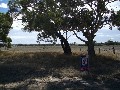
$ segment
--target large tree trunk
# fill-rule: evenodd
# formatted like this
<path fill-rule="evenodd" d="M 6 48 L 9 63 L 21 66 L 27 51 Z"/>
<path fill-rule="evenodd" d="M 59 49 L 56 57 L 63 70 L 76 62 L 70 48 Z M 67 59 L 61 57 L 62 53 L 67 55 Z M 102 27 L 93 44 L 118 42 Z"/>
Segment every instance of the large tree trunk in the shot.
<path fill-rule="evenodd" d="M 88 40 L 87 44 L 88 48 L 88 50 L 89 60 L 92 60 L 95 55 L 94 44 L 93 40 Z"/>
<path fill-rule="evenodd" d="M 61 41 L 61 45 L 63 49 L 64 53 L 65 54 L 69 55 L 72 54 L 70 46 L 67 40 L 67 38 L 66 40 L 62 34 L 61 36 L 61 33 L 56 32 L 56 36 L 59 37 L 60 41 Z"/>

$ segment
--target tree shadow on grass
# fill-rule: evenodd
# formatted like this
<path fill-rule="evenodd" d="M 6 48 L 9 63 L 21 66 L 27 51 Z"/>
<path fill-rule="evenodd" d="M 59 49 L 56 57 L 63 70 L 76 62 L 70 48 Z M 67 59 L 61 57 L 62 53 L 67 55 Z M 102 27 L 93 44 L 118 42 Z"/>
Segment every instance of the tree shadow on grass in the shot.
<path fill-rule="evenodd" d="M 48 76 L 53 74 L 57 76 L 60 76 L 58 71 L 56 74 L 56 69 L 64 68 L 72 66 L 74 66 L 74 63 L 72 64 L 73 61 L 69 58 L 68 58 L 69 56 L 68 56 L 61 54 L 56 54 L 56 55 L 53 53 L 41 53 L 43 54 L 35 53 L 27 53 L 25 54 L 20 54 L 20 55 L 18 54 L 14 56 L 7 57 L 1 58 L 0 63 L 0 84 L 5 84 L 10 83 L 23 81 L 30 78 L 39 78 Z M 29 55 L 32 54 L 32 57 Z M 70 56 L 70 58 L 71 57 L 73 56 Z M 74 58 L 76 58 L 75 56 Z M 68 60 L 69 59 L 71 60 Z"/>
<path fill-rule="evenodd" d="M 120 61 L 118 60 L 114 60 L 116 59 L 111 57 L 113 56 L 109 57 L 100 55 L 98 55 L 91 61 L 90 62 L 92 69 L 92 73 L 99 75 L 108 75 L 112 74 L 117 71 L 120 70 Z"/>
<path fill-rule="evenodd" d="M 78 80 L 79 81 L 68 81 L 70 80 L 66 81 L 68 80 L 57 83 L 56 82 L 48 83 L 46 87 L 46 90 L 86 90 L 90 90 L 90 88 L 88 89 L 88 87 L 83 84 Z"/>
<path fill-rule="evenodd" d="M 5 61 L 2 63 L 0 63 L 0 84 L 12 83 L 15 82 L 23 81 L 30 78 L 39 78 L 46 77 L 50 75 L 53 75 L 57 77 L 58 78 L 62 76 L 59 71 L 61 68 L 64 69 L 68 68 L 73 67 L 74 70 L 80 71 L 80 55 L 75 55 L 67 56 L 62 54 L 56 53 L 30 53 L 26 54 L 23 54 L 16 56 L 11 57 L 1 61 Z M 100 56 L 96 56 L 91 62 L 90 60 L 90 74 L 82 76 L 83 80 L 84 80 L 90 83 L 99 82 L 103 82 L 103 86 L 108 88 L 112 88 L 112 85 L 114 85 L 114 89 L 116 88 L 120 88 L 120 75 L 118 71 L 120 71 L 120 61 L 114 60 L 113 58 L 99 55 Z M 79 89 L 81 85 L 84 86 L 81 82 L 77 81 L 75 82 L 68 81 L 66 84 L 66 82 L 54 83 L 48 83 L 47 88 L 47 90 L 64 90 L 67 88 L 74 88 L 71 90 L 77 90 L 77 87 Z M 66 69 L 67 74 L 69 74 L 69 73 Z M 80 74 L 76 75 L 79 76 Z M 90 87 L 88 87 L 88 88 L 92 88 Z M 57 69 L 57 73 L 56 71 Z M 86 87 L 87 89 L 87 85 Z"/>
<path fill-rule="evenodd" d="M 90 69 L 89 74 L 86 75 L 82 77 L 83 79 L 88 81 L 89 82 L 97 82 L 102 83 L 104 87 L 109 88 L 111 90 L 119 90 L 120 88 L 120 62 L 119 60 L 115 60 L 115 58 L 105 56 L 101 55 L 97 55 L 91 62 L 90 60 Z"/>
<path fill-rule="evenodd" d="M 43 69 L 39 70 L 36 70 L 35 68 L 25 65 L 13 65 L 9 64 L 11 65 L 7 64 L 4 64 L 0 65 L 0 84 L 4 84 L 18 82 L 23 81 L 30 78 L 35 77 L 44 77 L 48 75 L 50 73 L 46 70 L 41 70 Z"/>

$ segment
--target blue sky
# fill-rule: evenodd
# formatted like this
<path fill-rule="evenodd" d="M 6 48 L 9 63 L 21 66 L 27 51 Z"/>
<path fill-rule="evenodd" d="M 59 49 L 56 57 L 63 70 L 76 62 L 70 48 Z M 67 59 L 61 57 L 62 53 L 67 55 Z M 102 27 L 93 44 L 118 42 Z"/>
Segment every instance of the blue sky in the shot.
<path fill-rule="evenodd" d="M 16 21 L 16 19 L 13 23 L 12 27 L 14 28 L 10 31 L 9 36 L 10 37 L 12 38 L 12 43 L 15 44 L 36 44 L 37 38 L 37 36 L 38 32 L 30 32 L 32 33 L 25 32 L 22 30 L 20 29 L 24 26 L 20 25 L 22 24 L 21 21 Z M 94 40 L 96 40 L 98 42 L 105 42 L 109 40 L 118 41 L 120 42 L 120 31 L 116 29 L 118 28 L 116 27 L 114 27 L 113 30 L 109 30 L 109 28 L 110 27 L 106 26 L 104 27 L 96 33 L 96 36 Z M 8 9 L 7 4 L 8 0 L 0 0 L 0 12 L 5 12 L 3 13 L 7 12 Z M 113 8 L 117 11 L 118 10 L 120 10 L 120 1 L 113 3 L 109 5 L 108 4 L 109 9 Z M 67 34 L 72 35 L 68 40 L 70 44 L 71 43 L 76 42 L 80 44 L 80 43 L 84 43 L 82 42 L 74 36 L 71 34 L 73 33 L 69 33 Z M 78 34 L 81 38 L 85 39 L 83 35 L 82 37 L 82 33 L 78 33 Z M 58 43 L 60 43 L 59 39 L 58 38 Z M 40 43 L 44 43 L 46 42 L 42 42 Z M 110 7 L 111 6 L 113 7 Z"/>

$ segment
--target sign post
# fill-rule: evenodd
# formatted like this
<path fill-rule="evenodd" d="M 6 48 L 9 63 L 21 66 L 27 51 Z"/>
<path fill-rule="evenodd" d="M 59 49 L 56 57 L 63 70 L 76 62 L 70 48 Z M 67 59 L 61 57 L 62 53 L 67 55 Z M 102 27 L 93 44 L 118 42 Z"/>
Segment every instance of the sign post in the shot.
<path fill-rule="evenodd" d="M 89 62 L 88 55 L 82 55 L 80 58 L 80 70 L 83 71 L 88 71 L 89 69 Z"/>

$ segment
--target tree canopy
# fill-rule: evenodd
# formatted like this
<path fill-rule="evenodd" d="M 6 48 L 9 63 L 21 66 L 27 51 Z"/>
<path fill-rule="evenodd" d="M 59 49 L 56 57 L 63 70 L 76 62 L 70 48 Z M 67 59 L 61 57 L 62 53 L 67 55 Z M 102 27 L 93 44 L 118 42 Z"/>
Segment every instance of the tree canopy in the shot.
<path fill-rule="evenodd" d="M 118 11 L 117 12 L 112 14 L 111 19 L 112 17 L 112 24 L 113 26 L 117 26 L 119 31 L 120 29 L 120 10 Z"/>
<path fill-rule="evenodd" d="M 94 46 L 94 37 L 96 36 L 95 33 L 103 27 L 103 26 L 108 24 L 109 25 L 109 29 L 112 29 L 113 24 L 114 25 L 119 26 L 119 22 L 116 23 L 116 16 L 117 18 L 119 14 L 115 14 L 114 10 L 108 10 L 110 9 L 106 6 L 109 4 L 119 0 L 10 0 L 8 6 L 9 4 L 10 11 L 11 13 L 17 11 L 16 15 L 22 14 L 22 21 L 25 26 L 24 29 L 28 31 L 38 31 L 40 32 L 38 36 L 40 37 L 47 38 L 53 37 L 55 40 L 58 36 L 61 40 L 62 45 L 64 48 L 63 41 L 66 46 L 68 45 L 68 43 L 61 34 L 60 35 L 61 30 L 66 31 L 73 31 L 77 38 L 86 43 L 88 47 L 88 53 L 90 57 L 95 55 Z M 77 35 L 78 32 L 82 32 L 84 37 L 88 40 L 84 40 Z"/>
<path fill-rule="evenodd" d="M 58 37 L 60 39 L 63 50 L 69 53 L 71 53 L 71 52 L 68 41 L 63 37 L 65 36 L 61 35 L 61 30 L 65 31 L 67 30 L 65 25 L 65 21 L 67 24 L 67 18 L 65 18 L 66 14 L 67 16 L 69 11 L 68 11 L 66 6 L 61 6 L 61 4 L 59 0 L 10 0 L 8 4 L 10 11 L 8 11 L 16 16 L 14 16 L 15 18 L 19 15 L 22 14 L 22 18 L 21 19 L 25 27 L 24 26 L 24 30 L 29 31 L 36 31 L 41 32 L 38 35 L 38 39 L 41 40 L 45 40 L 45 38 L 53 38 L 55 41 Z M 61 2 L 64 3 L 71 5 L 72 7 L 76 7 L 74 6 L 79 2 L 75 2 L 75 0 L 71 0 L 70 4 L 68 1 L 68 0 L 66 1 Z M 65 7 L 65 9 L 64 9 L 60 7 Z M 82 4 L 81 1 L 80 3 Z"/>
<path fill-rule="evenodd" d="M 120 23 L 120 14 L 119 10 L 116 14 L 116 11 L 113 9 L 109 9 L 108 5 L 114 2 L 119 0 L 85 0 L 81 3 L 85 4 L 81 7 L 80 8 L 80 4 L 76 4 L 76 6 L 75 7 L 71 7 L 69 4 L 63 3 L 61 2 L 64 0 L 59 0 L 61 4 L 60 3 L 61 7 L 63 5 L 67 5 L 67 7 L 68 7 L 66 11 L 69 10 L 68 15 L 66 15 L 66 17 L 68 20 L 65 25 L 68 29 L 68 30 L 73 31 L 75 36 L 79 39 L 87 44 L 88 48 L 88 55 L 91 57 L 95 55 L 94 46 L 94 39 L 96 35 L 95 35 L 97 31 L 104 27 L 106 25 L 110 26 L 109 27 L 108 29 L 112 30 L 113 25 L 114 26 L 118 26 L 119 29 Z M 78 32 L 82 32 L 85 37 L 87 40 L 82 39 L 81 37 L 77 35 Z M 80 1 L 76 0 L 74 1 L 78 2 Z M 70 2 L 69 0 L 67 1 Z M 65 8 L 64 6 L 63 8 Z"/>

